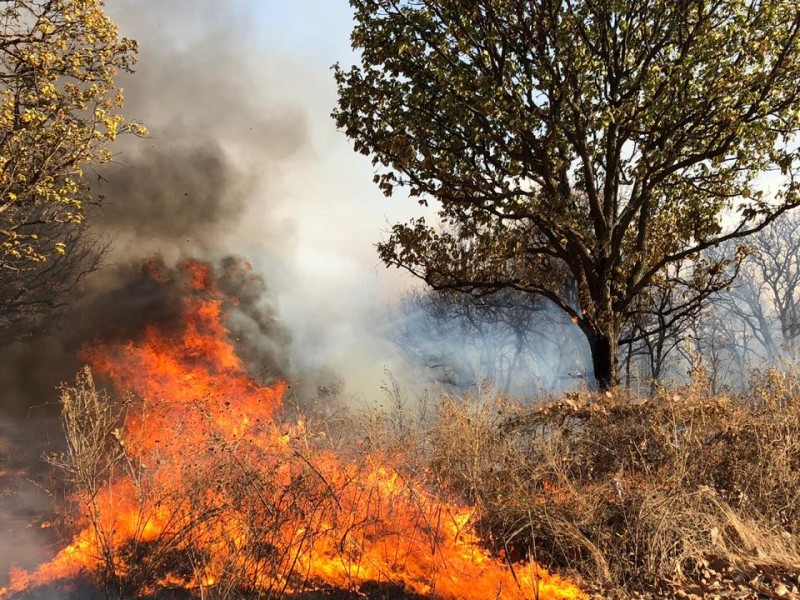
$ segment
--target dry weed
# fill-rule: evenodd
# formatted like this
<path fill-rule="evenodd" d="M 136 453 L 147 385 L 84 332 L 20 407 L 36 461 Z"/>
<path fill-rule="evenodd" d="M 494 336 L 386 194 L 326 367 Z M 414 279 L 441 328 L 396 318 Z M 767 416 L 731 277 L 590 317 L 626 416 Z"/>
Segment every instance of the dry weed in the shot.
<path fill-rule="evenodd" d="M 725 573 L 778 572 L 796 577 L 800 570 L 800 382 L 796 373 L 785 369 L 762 372 L 753 381 L 752 393 L 741 395 L 711 395 L 701 378 L 680 390 L 663 390 L 644 400 L 620 390 L 601 395 L 577 392 L 532 408 L 484 393 L 465 398 L 443 397 L 432 437 L 430 463 L 442 483 L 481 507 L 484 530 L 493 546 L 514 558 L 533 553 L 543 564 L 574 570 L 596 585 L 653 590 L 677 582 L 710 580 L 715 569 Z"/>

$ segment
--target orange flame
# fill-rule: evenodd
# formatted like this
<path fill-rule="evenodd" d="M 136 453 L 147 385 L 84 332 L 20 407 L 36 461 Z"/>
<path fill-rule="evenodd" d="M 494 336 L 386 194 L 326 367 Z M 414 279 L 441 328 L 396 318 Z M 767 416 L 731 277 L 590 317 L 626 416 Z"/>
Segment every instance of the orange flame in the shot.
<path fill-rule="evenodd" d="M 121 429 L 113 431 L 113 471 L 95 494 L 78 494 L 83 526 L 69 545 L 33 573 L 13 572 L 10 586 L 0 591 L 0 598 L 85 573 L 136 592 L 150 592 L 162 586 L 195 590 L 233 583 L 258 594 L 277 595 L 326 585 L 353 590 L 367 582 L 398 585 L 415 593 L 443 599 L 573 599 L 586 597 L 573 583 L 550 574 L 533 562 L 511 569 L 482 547 L 471 521 L 472 509 L 438 500 L 423 484 L 402 476 L 384 456 L 372 455 L 348 461 L 321 447 L 320 438 L 300 423 L 288 427 L 274 419 L 287 385 L 260 386 L 246 374 L 222 324 L 224 296 L 213 287 L 210 266 L 195 262 L 183 264 L 187 290 L 180 331 L 173 333 L 149 326 L 139 341 L 122 344 L 99 343 L 83 350 L 83 358 L 121 390 L 130 390 L 139 399 Z M 156 264 L 148 267 L 154 278 L 164 284 L 167 279 Z"/>

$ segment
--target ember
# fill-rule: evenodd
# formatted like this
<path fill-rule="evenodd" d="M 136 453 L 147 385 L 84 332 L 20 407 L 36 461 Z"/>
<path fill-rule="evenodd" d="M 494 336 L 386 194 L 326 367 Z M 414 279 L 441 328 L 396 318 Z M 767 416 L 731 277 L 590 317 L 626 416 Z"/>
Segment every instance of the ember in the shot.
<path fill-rule="evenodd" d="M 9 598 L 36 587 L 63 583 L 88 575 L 106 590 L 114 590 L 122 597 L 140 597 L 176 588 L 202 597 L 230 597 L 237 594 L 273 597 L 317 589 L 363 590 L 374 583 L 392 585 L 418 597 L 471 599 L 504 598 L 564 599 L 585 597 L 574 585 L 531 563 L 510 567 L 484 550 L 472 525 L 472 509 L 438 500 L 421 481 L 402 475 L 386 458 L 375 453 L 346 461 L 324 446 L 323 439 L 300 422 L 288 425 L 274 418 L 287 385 L 281 382 L 264 388 L 246 374 L 223 325 L 223 305 L 231 300 L 214 287 L 209 265 L 188 261 L 182 267 L 185 293 L 181 327 L 174 331 L 150 325 L 138 341 L 94 344 L 82 351 L 92 369 L 135 397 L 115 413 L 106 397 L 96 390 L 88 369 L 62 395 L 69 451 L 56 461 L 76 488 L 73 504 L 80 516 L 81 529 L 53 560 L 31 573 L 13 572 L 11 586 L 0 591 L 0 597 Z M 156 270 L 152 276 L 165 285 L 169 278 Z"/>

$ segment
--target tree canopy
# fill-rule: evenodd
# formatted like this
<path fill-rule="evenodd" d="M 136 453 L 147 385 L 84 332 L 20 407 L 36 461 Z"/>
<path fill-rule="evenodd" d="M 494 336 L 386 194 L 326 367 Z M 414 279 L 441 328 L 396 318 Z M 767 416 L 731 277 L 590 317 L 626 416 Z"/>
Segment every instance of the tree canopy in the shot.
<path fill-rule="evenodd" d="M 356 22 L 351 38 L 360 63 L 348 68 L 335 66 L 340 100 L 333 116 L 360 152 L 371 156 L 377 168 L 376 181 L 387 195 L 402 187 L 423 204 L 433 201 L 438 209 L 437 224 L 420 218 L 396 226 L 378 248 L 383 262 L 409 270 L 436 288 L 484 294 L 508 287 L 547 298 L 569 314 L 590 343 L 597 383 L 604 388 L 618 381 L 617 346 L 624 320 L 655 291 L 681 286 L 679 303 L 683 310 L 730 283 L 730 274 L 742 251 L 709 261 L 702 250 L 756 232 L 797 203 L 797 133 L 800 126 L 800 7 L 792 0 L 351 0 Z"/>
<path fill-rule="evenodd" d="M 122 92 L 114 82 L 119 71 L 131 71 L 136 55 L 136 42 L 118 36 L 117 28 L 103 10 L 103 0 L 7 0 L 0 8 L 0 277 L 0 326 L 9 326 L 23 317 L 57 301 L 58 294 L 71 288 L 77 278 L 96 263 L 96 242 L 83 236 L 85 209 L 91 199 L 82 178 L 85 165 L 111 160 L 109 145 L 121 131 L 144 132 L 140 125 L 125 121 L 119 112 L 123 102 Z"/>

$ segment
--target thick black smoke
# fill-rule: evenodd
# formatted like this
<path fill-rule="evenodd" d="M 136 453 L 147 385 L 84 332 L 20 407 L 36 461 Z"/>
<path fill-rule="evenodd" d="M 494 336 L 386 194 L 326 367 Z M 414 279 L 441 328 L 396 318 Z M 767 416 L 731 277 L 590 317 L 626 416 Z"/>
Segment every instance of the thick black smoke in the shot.
<path fill-rule="evenodd" d="M 125 139 L 116 162 L 100 170 L 97 177 L 89 181 L 94 192 L 105 199 L 93 222 L 114 237 L 115 259 L 159 253 L 173 259 L 189 256 L 205 259 L 246 252 L 245 246 L 256 241 L 243 236 L 240 226 L 254 203 L 261 207 L 260 218 L 267 216 L 277 196 L 270 187 L 282 162 L 290 159 L 307 145 L 306 116 L 296 108 L 269 102 L 261 81 L 266 77 L 253 49 L 259 34 L 251 29 L 244 6 L 207 0 L 118 0 L 107 7 L 124 35 L 136 39 L 141 46 L 135 74 L 124 76 L 120 82 L 126 93 L 125 114 L 144 123 L 150 132 L 148 140 Z M 262 231 L 275 235 L 266 221 Z"/>
<path fill-rule="evenodd" d="M 0 372 L 4 392 L 0 408 L 5 416 L 22 418 L 53 414 L 57 407 L 55 388 L 58 383 L 71 380 L 80 365 L 80 349 L 99 341 L 122 343 L 139 339 L 147 326 L 153 325 L 166 332 L 178 331 L 182 325 L 181 314 L 188 291 L 188 273 L 183 262 L 171 266 L 160 257 L 152 257 L 108 269 L 97 277 L 83 299 L 75 302 L 59 321 L 57 330 L 6 349 Z M 264 382 L 291 376 L 290 354 L 286 351 L 291 342 L 288 331 L 281 321 L 264 277 L 254 272 L 247 261 L 241 257 L 229 256 L 210 262 L 210 289 L 219 291 L 222 298 L 227 327 L 240 355 L 251 373 Z"/>
<path fill-rule="evenodd" d="M 243 208 L 244 199 L 240 184 L 241 179 L 221 148 L 214 141 L 201 141 L 197 146 L 192 145 L 191 140 L 151 147 L 134 153 L 124 165 L 112 165 L 104 169 L 94 188 L 107 200 L 92 219 L 103 229 L 142 243 L 168 244 L 212 252 L 216 237 L 220 231 L 234 225 Z"/>

